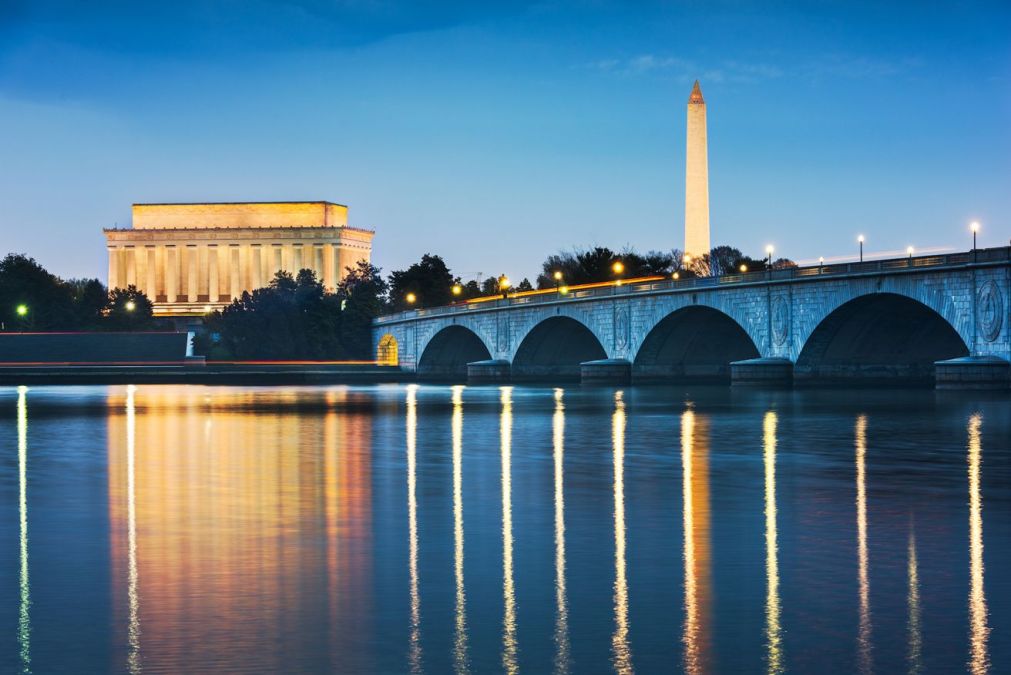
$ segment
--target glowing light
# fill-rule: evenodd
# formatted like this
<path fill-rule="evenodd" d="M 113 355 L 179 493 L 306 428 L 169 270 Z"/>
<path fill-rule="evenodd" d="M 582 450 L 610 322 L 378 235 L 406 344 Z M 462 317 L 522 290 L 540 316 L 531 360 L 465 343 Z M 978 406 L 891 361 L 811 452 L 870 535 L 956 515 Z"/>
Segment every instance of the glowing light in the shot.
<path fill-rule="evenodd" d="M 513 542 L 511 500 L 511 438 L 512 418 L 511 397 L 512 387 L 502 387 L 500 400 L 502 407 L 500 422 L 500 433 L 503 539 L 503 599 L 504 603 L 503 624 L 503 650 L 502 657 L 503 669 L 511 675 L 518 672 L 516 626 L 516 606 L 513 573 Z"/>
<path fill-rule="evenodd" d="M 746 264 L 741 264 L 739 269 L 741 273 L 746 273 L 748 270 L 748 268 Z"/>
<path fill-rule="evenodd" d="M 20 317 L 26 316 L 28 312 L 28 306 L 24 304 L 19 304 L 16 308 L 16 314 Z"/>
<path fill-rule="evenodd" d="M 203 309 L 204 313 L 206 314 L 210 313 L 214 310 L 213 309 L 211 305 L 205 305 Z"/>
<path fill-rule="evenodd" d="M 563 277 L 563 275 L 561 271 L 555 271 L 553 274 L 553 278 L 557 281 L 561 281 Z"/>
<path fill-rule="evenodd" d="M 412 292 L 410 292 L 406 294 L 405 299 L 408 304 L 413 304 L 415 303 L 417 298 L 415 294 Z"/>
<path fill-rule="evenodd" d="M 908 596 L 907 600 L 908 608 L 908 650 L 907 657 L 910 673 L 918 673 L 923 670 L 922 655 L 921 614 L 915 532 L 911 526 L 909 534 L 907 571 L 908 577 Z"/>
<path fill-rule="evenodd" d="M 28 553 L 27 486 L 27 387 L 19 386 L 17 390 L 18 394 L 17 410 L 18 456 L 19 495 L 20 552 L 19 581 L 20 597 L 17 633 L 22 673 L 31 673 L 31 661 L 30 638 L 31 631 L 30 610 L 30 595 Z"/>
<path fill-rule="evenodd" d="M 859 235 L 857 239 L 859 243 L 863 243 L 865 242 L 865 238 L 863 234 Z"/>
<path fill-rule="evenodd" d="M 781 610 L 779 592 L 776 486 L 775 468 L 777 439 L 777 414 L 770 410 L 765 416 L 763 425 L 765 484 L 765 522 L 767 591 L 766 600 L 766 636 L 768 673 L 779 673 L 784 672 L 780 618 Z"/>
<path fill-rule="evenodd" d="M 978 221 L 974 221 L 970 223 L 970 229 L 973 233 L 977 233 L 979 231 L 980 227 L 980 223 Z"/>
<path fill-rule="evenodd" d="M 136 308 L 136 304 L 133 300 L 129 300 L 125 303 L 125 307 L 124 305 L 126 311 L 131 312 L 135 310 Z"/>
<path fill-rule="evenodd" d="M 563 285 L 559 288 L 559 292 L 563 295 L 565 295 L 569 293 L 569 288 L 567 285 Z"/>
<path fill-rule="evenodd" d="M 452 287 L 451 291 L 454 296 L 458 296 L 462 294 L 462 286 L 458 284 L 454 284 Z"/>
<path fill-rule="evenodd" d="M 861 414 L 856 420 L 855 435 L 856 457 L 856 499 L 858 551 L 859 615 L 859 628 L 858 641 L 860 672 L 865 673 L 873 673 L 871 631 L 871 614 L 870 610 L 867 533 L 866 488 L 866 439 L 867 417 Z"/>
<path fill-rule="evenodd" d="M 686 267 L 687 266 L 691 263 L 692 259 L 692 255 L 688 253 L 685 253 L 683 257 L 683 263 Z"/>
<path fill-rule="evenodd" d="M 623 399 L 623 392 L 619 390 L 615 394 L 615 408 L 612 419 L 612 432 L 614 479 L 615 574 L 614 591 L 615 630 L 612 640 L 613 665 L 617 673 L 633 673 L 630 647 L 628 640 L 629 627 L 628 610 L 628 592 L 626 572 L 626 537 L 623 476 L 625 445 L 625 407 Z"/>
<path fill-rule="evenodd" d="M 678 280 L 680 276 L 679 273 L 680 272 L 675 272 L 671 275 L 674 280 Z"/>
<path fill-rule="evenodd" d="M 566 582 L 564 500 L 563 469 L 564 443 L 564 416 L 563 389 L 554 389 L 555 409 L 553 420 L 554 480 L 555 532 L 556 620 L 554 639 L 556 647 L 555 666 L 554 672 L 560 674 L 567 673 L 570 668 Z"/>
<path fill-rule="evenodd" d="M 774 246 L 770 244 L 766 246 L 765 251 L 767 254 L 771 256 L 774 252 Z"/>
<path fill-rule="evenodd" d="M 824 256 L 820 256 L 819 259 L 819 263 L 820 265 L 824 264 Z"/>
<path fill-rule="evenodd" d="M 130 384 L 127 388 L 126 404 L 127 466 L 128 582 L 128 602 L 129 606 L 128 635 L 129 652 L 127 659 L 128 670 L 132 674 L 141 673 L 139 603 L 139 578 L 137 556 L 136 479 L 136 409 L 135 402 L 136 386 Z"/>
<path fill-rule="evenodd" d="M 981 432 L 982 416 L 977 412 L 969 418 L 968 430 L 969 521 L 970 587 L 969 601 L 970 645 L 968 668 L 975 675 L 980 675 L 989 672 L 988 638 L 990 631 L 987 621 L 988 612 L 984 586 L 984 573 L 981 486 Z"/>
<path fill-rule="evenodd" d="M 507 276 L 503 275 L 498 278 L 499 288 L 503 290 L 507 289 L 511 286 L 511 282 Z"/>
<path fill-rule="evenodd" d="M 406 404 L 406 430 L 408 498 L 410 614 L 409 660 L 412 674 L 422 672 L 422 660 L 420 626 L 420 605 L 418 563 L 418 535 L 416 485 L 416 467 L 417 385 L 408 385 Z"/>
<path fill-rule="evenodd" d="M 908 246 L 906 250 L 907 254 L 911 257 L 914 253 L 914 247 L 912 246 Z"/>
<path fill-rule="evenodd" d="M 453 473 L 454 552 L 454 571 L 456 591 L 454 657 L 456 672 L 460 674 L 469 672 L 468 659 L 466 613 L 466 599 L 464 581 L 464 531 L 462 489 L 462 463 L 463 423 L 462 394 L 464 387 L 456 384 L 452 389 L 452 400 L 453 408 L 451 424 Z"/>
<path fill-rule="evenodd" d="M 624 264 L 620 260 L 613 263 L 612 269 L 615 274 L 619 274 L 623 273 L 624 269 Z"/>

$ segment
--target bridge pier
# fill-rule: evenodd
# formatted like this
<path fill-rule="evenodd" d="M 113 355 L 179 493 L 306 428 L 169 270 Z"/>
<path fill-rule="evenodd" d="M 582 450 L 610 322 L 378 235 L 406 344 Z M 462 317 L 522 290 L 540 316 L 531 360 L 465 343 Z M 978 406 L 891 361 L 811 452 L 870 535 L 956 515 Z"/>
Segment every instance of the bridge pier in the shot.
<path fill-rule="evenodd" d="M 1007 390 L 1011 384 L 1011 362 L 995 356 L 969 356 L 935 362 L 935 380 L 937 389 Z"/>
<path fill-rule="evenodd" d="M 790 387 L 793 383 L 793 362 L 789 359 L 777 357 L 763 357 L 730 362 L 731 375 L 731 385 L 736 386 L 781 387 Z"/>
<path fill-rule="evenodd" d="M 583 362 L 580 365 L 581 383 L 586 384 L 628 384 L 631 379 L 631 362 L 625 359 L 602 359 Z"/>
<path fill-rule="evenodd" d="M 490 359 L 467 363 L 467 382 L 473 384 L 482 384 L 505 383 L 511 381 L 511 365 L 508 360 L 500 359 Z"/>

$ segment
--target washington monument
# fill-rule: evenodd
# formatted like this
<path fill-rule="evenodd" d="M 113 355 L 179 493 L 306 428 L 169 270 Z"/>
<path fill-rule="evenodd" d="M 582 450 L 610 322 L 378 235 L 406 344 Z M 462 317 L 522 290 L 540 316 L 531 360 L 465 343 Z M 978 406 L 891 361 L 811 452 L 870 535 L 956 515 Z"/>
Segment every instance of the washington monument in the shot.
<path fill-rule="evenodd" d="M 710 252 L 710 241 L 706 113 L 706 108 L 699 83 L 696 79 L 690 95 L 687 106 L 686 181 L 685 222 L 685 232 L 684 253 L 697 257 Z"/>

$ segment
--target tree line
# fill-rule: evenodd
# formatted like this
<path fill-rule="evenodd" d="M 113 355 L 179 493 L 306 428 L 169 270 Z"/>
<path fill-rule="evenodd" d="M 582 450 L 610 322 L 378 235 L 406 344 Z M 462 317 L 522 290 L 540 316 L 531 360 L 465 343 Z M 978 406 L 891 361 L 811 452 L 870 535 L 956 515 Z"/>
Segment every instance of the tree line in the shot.
<path fill-rule="evenodd" d="M 50 273 L 34 259 L 22 254 L 10 253 L 0 261 L 0 332 L 54 331 L 115 331 L 148 330 L 159 327 L 158 321 L 153 317 L 152 304 L 146 295 L 135 287 L 109 289 L 98 279 L 62 279 Z"/>

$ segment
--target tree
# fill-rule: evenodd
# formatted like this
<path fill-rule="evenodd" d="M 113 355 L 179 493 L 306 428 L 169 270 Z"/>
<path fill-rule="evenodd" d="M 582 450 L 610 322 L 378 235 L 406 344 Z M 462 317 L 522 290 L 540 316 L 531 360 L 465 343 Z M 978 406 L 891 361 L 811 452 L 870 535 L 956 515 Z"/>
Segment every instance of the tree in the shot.
<path fill-rule="evenodd" d="M 412 264 L 409 268 L 392 272 L 389 279 L 389 300 L 393 311 L 401 311 L 412 308 L 423 307 L 431 307 L 449 304 L 452 299 L 452 286 L 460 280 L 454 277 L 440 256 L 425 253 L 419 263 Z M 413 293 L 415 298 L 414 304 L 407 302 L 408 293 Z"/>
<path fill-rule="evenodd" d="M 372 359 L 371 327 L 373 319 L 383 313 L 386 306 L 386 297 L 389 289 L 387 283 L 383 279 L 379 268 L 366 261 L 360 261 L 355 268 L 348 268 L 348 273 L 337 287 L 337 295 L 341 301 L 340 340 L 348 356 L 355 359 Z"/>
<path fill-rule="evenodd" d="M 517 292 L 522 292 L 534 290 L 531 283 L 528 278 L 523 278 L 520 283 L 516 285 L 515 290 Z"/>
<path fill-rule="evenodd" d="M 77 328 L 85 330 L 97 330 L 102 329 L 109 300 L 109 291 L 99 279 L 71 279 L 65 282 L 71 290 L 75 311 L 75 317 Z"/>
<path fill-rule="evenodd" d="M 116 331 L 147 330 L 155 326 L 153 315 L 153 305 L 147 296 L 134 285 L 130 285 L 126 288 L 115 288 L 109 294 L 106 314 L 103 327 Z"/>
<path fill-rule="evenodd" d="M 47 271 L 32 258 L 21 254 L 8 254 L 0 263 L 0 323 L 6 331 L 25 330 L 72 330 L 77 328 L 76 315 L 71 288 Z M 23 314 L 19 314 L 18 307 L 23 307 Z"/>

